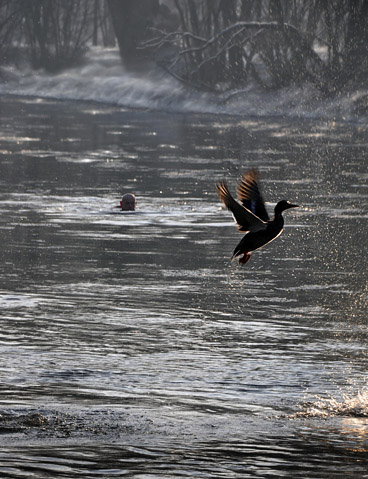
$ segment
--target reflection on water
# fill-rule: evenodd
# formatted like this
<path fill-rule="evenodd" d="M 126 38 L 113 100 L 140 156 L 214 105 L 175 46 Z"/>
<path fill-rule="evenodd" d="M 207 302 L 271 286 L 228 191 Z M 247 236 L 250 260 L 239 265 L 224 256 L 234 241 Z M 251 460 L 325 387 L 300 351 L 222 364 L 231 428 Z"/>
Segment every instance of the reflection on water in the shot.
<path fill-rule="evenodd" d="M 96 105 L 2 98 L 0 142 L 1 327 L 0 406 L 1 473 L 10 477 L 178 477 L 327 477 L 333 463 L 334 477 L 359 474 L 367 469 L 366 401 L 365 396 L 367 345 L 366 315 L 368 294 L 366 242 L 368 211 L 366 156 L 368 131 L 363 125 L 230 118 L 217 116 L 153 114 L 143 111 L 121 111 Z M 273 204 L 286 197 L 303 206 L 285 216 L 285 233 L 264 250 L 255 253 L 246 268 L 230 262 L 233 246 L 240 238 L 227 211 L 222 208 L 213 185 L 223 178 L 233 181 L 250 165 L 260 168 L 265 198 Z M 138 212 L 125 214 L 113 209 L 125 191 L 137 194 Z"/>

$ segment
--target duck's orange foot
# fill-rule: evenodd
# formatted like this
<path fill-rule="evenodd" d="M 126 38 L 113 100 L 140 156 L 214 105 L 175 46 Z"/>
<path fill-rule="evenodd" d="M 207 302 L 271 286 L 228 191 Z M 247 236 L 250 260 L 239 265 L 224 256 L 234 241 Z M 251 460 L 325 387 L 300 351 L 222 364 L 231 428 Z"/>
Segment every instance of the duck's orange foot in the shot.
<path fill-rule="evenodd" d="M 246 252 L 239 260 L 239 264 L 243 264 L 242 265 L 246 264 L 249 260 L 251 256 L 251 253 L 250 252 Z"/>

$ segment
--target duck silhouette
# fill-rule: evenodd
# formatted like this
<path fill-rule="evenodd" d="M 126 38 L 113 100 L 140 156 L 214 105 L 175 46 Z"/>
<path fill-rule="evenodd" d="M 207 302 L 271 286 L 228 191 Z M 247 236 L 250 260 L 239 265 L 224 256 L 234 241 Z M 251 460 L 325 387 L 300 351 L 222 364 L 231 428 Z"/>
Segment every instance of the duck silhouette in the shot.
<path fill-rule="evenodd" d="M 284 200 L 279 201 L 275 206 L 273 219 L 270 219 L 265 207 L 264 201 L 259 189 L 258 183 L 259 173 L 257 169 L 253 168 L 243 175 L 237 188 L 237 195 L 238 201 L 234 199 L 228 189 L 226 182 L 220 182 L 216 187 L 220 198 L 224 204 L 232 213 L 237 224 L 238 230 L 246 233 L 235 249 L 232 258 L 232 260 L 240 256 L 239 263 L 244 264 L 248 262 L 253 251 L 261 248 L 275 239 L 282 233 L 284 225 L 284 219 L 281 212 L 299 206 Z"/>

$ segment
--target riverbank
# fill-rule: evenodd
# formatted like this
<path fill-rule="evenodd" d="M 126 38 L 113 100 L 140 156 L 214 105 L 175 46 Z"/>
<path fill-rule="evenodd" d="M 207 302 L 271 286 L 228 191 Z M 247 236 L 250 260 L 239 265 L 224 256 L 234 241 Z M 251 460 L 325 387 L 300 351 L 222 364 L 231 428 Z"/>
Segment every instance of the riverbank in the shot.
<path fill-rule="evenodd" d="M 315 87 L 307 84 L 303 87 L 291 87 L 275 91 L 266 92 L 254 87 L 219 95 L 192 90 L 187 88 L 164 72 L 154 68 L 149 72 L 137 74 L 125 71 L 121 64 L 120 57 L 117 49 L 92 48 L 88 53 L 84 62 L 80 66 L 55 74 L 32 70 L 26 64 L 15 66 L 8 65 L 1 68 L 0 83 L 0 94 L 10 94 L 67 100 L 88 100 L 122 107 L 147 109 L 171 112 L 185 112 L 264 117 L 279 116 L 286 118 L 322 119 L 340 121 L 368 122 L 368 92 L 363 90 L 355 91 L 347 91 L 327 97 L 319 92 Z"/>

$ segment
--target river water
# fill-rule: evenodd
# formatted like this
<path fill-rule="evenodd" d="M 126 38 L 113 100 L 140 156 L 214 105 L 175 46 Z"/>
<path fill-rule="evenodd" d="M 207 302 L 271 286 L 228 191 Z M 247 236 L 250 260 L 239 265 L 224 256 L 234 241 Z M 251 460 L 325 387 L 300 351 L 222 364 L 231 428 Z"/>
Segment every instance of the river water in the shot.
<path fill-rule="evenodd" d="M 180 114 L 124 109 L 101 104 L 21 97 L 1 97 L 0 144 L 1 325 L 0 336 L 0 476 L 12 478 L 137 478 L 368 477 L 367 296 L 368 175 L 367 170 L 368 126 L 360 124 L 273 118 L 244 118 L 222 115 Z M 270 210 L 282 197 L 302 206 L 286 213 L 284 235 L 258 253 L 243 267 L 229 261 L 240 236 L 229 213 L 221 206 L 214 183 L 226 178 L 233 193 L 238 176 L 251 166 L 260 169 L 263 191 Z M 124 192 L 137 194 L 138 211 L 124 213 L 115 208 Z"/>

